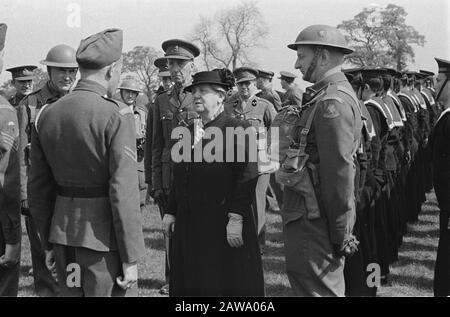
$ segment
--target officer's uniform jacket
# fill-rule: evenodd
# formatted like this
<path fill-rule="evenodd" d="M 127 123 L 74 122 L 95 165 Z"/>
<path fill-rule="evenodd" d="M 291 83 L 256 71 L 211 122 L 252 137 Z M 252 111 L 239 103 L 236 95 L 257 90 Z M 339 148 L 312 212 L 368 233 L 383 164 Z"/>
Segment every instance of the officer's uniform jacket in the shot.
<path fill-rule="evenodd" d="M 292 105 L 296 105 L 300 107 L 302 105 L 302 101 L 303 91 L 295 84 L 293 84 L 287 89 L 285 95 L 284 93 L 284 98 L 282 101 L 282 106 Z"/>
<path fill-rule="evenodd" d="M 276 111 L 278 112 L 281 110 L 282 106 L 281 98 L 280 97 L 276 91 L 271 88 L 267 89 L 262 89 L 260 93 L 257 96 L 261 98 L 265 99 L 272 103 Z"/>
<path fill-rule="evenodd" d="M 101 252 L 117 251 L 122 263 L 134 263 L 144 254 L 144 248 L 139 201 L 136 146 L 136 134 L 133 114 L 129 107 L 122 103 L 106 97 L 106 89 L 98 83 L 88 80 L 80 80 L 74 91 L 57 101 L 42 108 L 36 120 L 32 135 L 31 164 L 28 187 L 30 210 L 41 235 L 41 240 L 44 248 L 49 249 L 49 243 L 75 247 L 82 247 Z"/>
<path fill-rule="evenodd" d="M 247 121 L 251 124 L 251 126 L 257 129 L 258 137 L 258 151 L 266 151 L 266 156 L 270 145 L 266 139 L 268 130 L 277 113 L 272 103 L 263 98 L 259 98 L 256 94 L 248 99 L 245 103 L 240 97 L 239 94 L 236 94 L 225 102 L 224 109 L 226 114 L 234 118 Z M 272 171 L 269 165 L 261 164 L 263 162 L 259 162 L 258 167 L 260 174 Z"/>
<path fill-rule="evenodd" d="M 0 222 L 3 239 L 5 244 L 15 244 L 21 241 L 20 203 L 20 181 L 19 172 L 18 149 L 19 135 L 16 111 L 4 98 L 0 96 Z"/>
<path fill-rule="evenodd" d="M 42 107 L 47 104 L 55 101 L 61 97 L 58 92 L 53 89 L 49 86 L 49 81 L 44 86 L 23 98 L 17 107 L 19 127 L 19 135 L 20 139 L 19 146 L 20 173 L 21 177 L 21 200 L 27 200 L 27 176 L 30 163 L 29 154 L 32 127 L 34 123 L 37 114 Z"/>
<path fill-rule="evenodd" d="M 450 108 L 443 111 L 437 121 L 430 139 L 429 145 L 431 149 L 432 156 L 432 160 L 433 182 L 437 198 L 441 211 L 445 211 L 450 212 Z"/>
<path fill-rule="evenodd" d="M 146 127 L 145 135 L 146 141 L 144 147 L 144 160 L 145 182 L 148 184 L 149 188 L 152 188 L 152 147 L 153 131 L 154 109 L 154 103 L 152 102 L 147 105 L 148 111 Z"/>
<path fill-rule="evenodd" d="M 406 113 L 407 121 L 405 128 L 406 132 L 406 137 L 408 141 L 408 148 L 411 153 L 411 157 L 413 158 L 418 149 L 419 136 L 418 131 L 418 118 L 419 106 L 415 98 L 413 98 L 411 90 L 407 87 L 403 87 L 397 95 L 399 98 L 404 108 Z"/>
<path fill-rule="evenodd" d="M 171 148 L 179 139 L 171 139 L 171 134 L 173 129 L 178 126 L 188 126 L 193 119 L 198 116 L 193 109 L 193 95 L 187 92 L 182 94 L 181 101 L 179 95 L 180 90 L 175 85 L 167 91 L 157 96 L 154 103 L 153 131 L 152 148 L 152 184 L 154 190 L 162 189 L 169 190 L 173 176 L 172 171 Z"/>
<path fill-rule="evenodd" d="M 8 101 L 10 104 L 11 105 L 15 108 L 17 108 L 17 107 L 22 99 L 23 99 L 24 96 L 19 96 L 17 93 L 15 94 L 8 99 Z"/>
<path fill-rule="evenodd" d="M 306 153 L 309 157 L 308 161 L 314 165 L 317 172 L 317 177 L 312 177 L 314 183 L 318 183 L 315 190 L 320 209 L 321 216 L 327 219 L 330 240 L 332 244 L 342 245 L 346 238 L 351 234 L 355 220 L 355 189 L 354 185 L 356 169 L 355 164 L 356 154 L 360 145 L 361 133 L 363 127 L 362 116 L 358 100 L 354 93 L 353 89 L 342 72 L 337 72 L 325 78 L 308 89 L 303 98 L 303 108 L 300 121 L 299 131 L 306 126 L 306 122 L 312 110 L 316 107 L 312 124 L 307 137 Z M 307 213 L 303 196 L 298 194 L 286 186 L 283 201 L 283 220 L 285 224 L 299 219 Z"/>
<path fill-rule="evenodd" d="M 138 148 L 137 150 L 138 158 L 138 163 L 141 163 L 143 169 L 144 149 L 145 145 L 146 129 L 148 110 L 145 106 L 138 105 L 134 105 L 132 109 L 135 121 L 136 137 L 137 145 L 138 147 L 139 142 L 143 142 L 142 145 L 142 149 Z"/>

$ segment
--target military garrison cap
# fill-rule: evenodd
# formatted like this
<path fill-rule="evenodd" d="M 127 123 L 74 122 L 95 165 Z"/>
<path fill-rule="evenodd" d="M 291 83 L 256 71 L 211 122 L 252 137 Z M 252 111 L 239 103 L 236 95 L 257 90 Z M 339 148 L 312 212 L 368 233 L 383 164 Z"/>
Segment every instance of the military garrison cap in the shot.
<path fill-rule="evenodd" d="M 123 40 L 123 32 L 119 29 L 107 29 L 82 40 L 76 53 L 76 59 L 80 67 L 91 69 L 100 69 L 107 66 L 120 59 L 122 54 Z"/>
<path fill-rule="evenodd" d="M 240 67 L 235 69 L 233 73 L 236 79 L 236 83 L 240 83 L 248 81 L 255 80 L 257 77 L 259 73 L 256 69 L 249 67 Z"/>
<path fill-rule="evenodd" d="M 0 50 L 1 52 L 4 48 L 5 41 L 6 37 L 7 25 L 4 23 L 0 23 Z"/>
<path fill-rule="evenodd" d="M 184 40 L 178 39 L 170 39 L 162 43 L 162 48 L 165 53 L 165 58 L 170 59 L 175 59 L 190 60 L 198 56 L 199 56 L 200 52 L 199 48 L 194 44 Z"/>
<path fill-rule="evenodd" d="M 298 77 L 294 74 L 287 71 L 280 71 L 280 75 L 279 79 L 294 79 Z"/>
<path fill-rule="evenodd" d="M 158 76 L 161 77 L 170 77 L 170 73 L 168 68 L 167 59 L 168 58 L 162 57 L 155 59 L 154 64 L 159 70 Z"/>
<path fill-rule="evenodd" d="M 37 68 L 37 66 L 31 65 L 26 65 L 24 66 L 20 66 L 7 69 L 5 70 L 11 72 L 13 81 L 14 80 L 20 80 L 24 81 L 28 80 L 32 80 L 34 79 L 34 75 L 33 70 Z"/>
<path fill-rule="evenodd" d="M 435 58 L 436 61 L 438 65 L 438 72 L 441 73 L 446 74 L 450 74 L 450 61 L 438 58 Z"/>
<path fill-rule="evenodd" d="M 258 77 L 270 79 L 272 79 L 274 75 L 274 72 L 271 71 L 261 70 L 262 69 L 258 70 Z"/>

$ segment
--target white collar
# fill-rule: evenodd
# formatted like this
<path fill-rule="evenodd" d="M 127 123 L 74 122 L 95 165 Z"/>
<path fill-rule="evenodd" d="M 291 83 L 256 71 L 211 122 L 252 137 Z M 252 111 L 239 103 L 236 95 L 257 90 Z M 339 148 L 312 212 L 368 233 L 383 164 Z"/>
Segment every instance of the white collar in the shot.
<path fill-rule="evenodd" d="M 447 108 L 443 111 L 442 112 L 439 117 L 435 124 L 435 126 L 438 122 L 443 116 L 445 114 L 449 112 L 450 112 L 450 107 Z"/>

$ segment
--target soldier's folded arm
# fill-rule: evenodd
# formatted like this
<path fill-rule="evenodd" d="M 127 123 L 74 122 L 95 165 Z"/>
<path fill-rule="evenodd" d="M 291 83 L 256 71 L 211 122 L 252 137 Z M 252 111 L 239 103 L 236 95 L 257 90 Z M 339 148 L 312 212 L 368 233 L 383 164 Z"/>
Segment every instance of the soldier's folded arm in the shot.
<path fill-rule="evenodd" d="M 144 254 L 144 243 L 139 203 L 139 197 L 137 167 L 137 161 L 134 119 L 131 112 L 122 115 L 117 110 L 112 116 L 108 123 L 106 131 L 106 138 L 109 150 L 109 167 L 110 171 L 109 192 L 114 229 L 116 237 L 119 255 L 122 263 L 134 263 L 140 260 Z"/>
<path fill-rule="evenodd" d="M 20 191 L 19 166 L 19 162 L 17 149 L 18 141 L 17 120 L 15 111 L 12 110 L 8 111 L 3 111 L 0 123 L 0 128 L 1 132 L 0 141 L 0 173 L 2 181 L 1 186 L 3 195 L 1 204 L 0 217 L 5 244 L 15 245 L 20 242 L 21 238 L 20 205 Z M 8 127 L 12 122 L 15 126 L 15 133 Z"/>
<path fill-rule="evenodd" d="M 49 239 L 51 223 L 54 210 L 57 193 L 57 185 L 55 181 L 50 167 L 47 162 L 45 153 L 44 153 L 35 127 L 32 128 L 31 139 L 32 145 L 30 155 L 32 164 L 31 164 L 28 182 L 28 196 L 30 207 L 30 212 L 37 227 L 43 249 L 48 250 L 52 248 L 48 241 Z"/>
<path fill-rule="evenodd" d="M 354 185 L 355 171 L 354 160 L 352 155 L 355 146 L 354 139 L 354 114 L 350 105 L 331 99 L 319 102 L 314 125 L 316 133 L 317 144 L 320 160 L 319 172 L 320 176 L 320 189 L 322 201 L 322 206 L 329 224 L 330 238 L 332 244 L 342 246 L 343 242 L 352 233 L 355 217 Z"/>

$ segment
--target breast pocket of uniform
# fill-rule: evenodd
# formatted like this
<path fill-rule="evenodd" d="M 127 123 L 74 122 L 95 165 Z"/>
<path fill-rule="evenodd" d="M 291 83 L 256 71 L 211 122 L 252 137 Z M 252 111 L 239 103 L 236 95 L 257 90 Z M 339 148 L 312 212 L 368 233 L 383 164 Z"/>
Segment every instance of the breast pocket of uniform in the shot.
<path fill-rule="evenodd" d="M 172 128 L 172 123 L 174 116 L 172 112 L 168 111 L 162 111 L 160 115 L 160 118 L 163 130 L 163 135 L 166 140 L 170 139 L 170 135 Z"/>
<path fill-rule="evenodd" d="M 247 118 L 247 120 L 251 125 L 253 127 L 257 128 L 263 126 L 264 126 L 263 118 L 262 115 L 257 115 L 259 116 L 252 116 Z"/>

